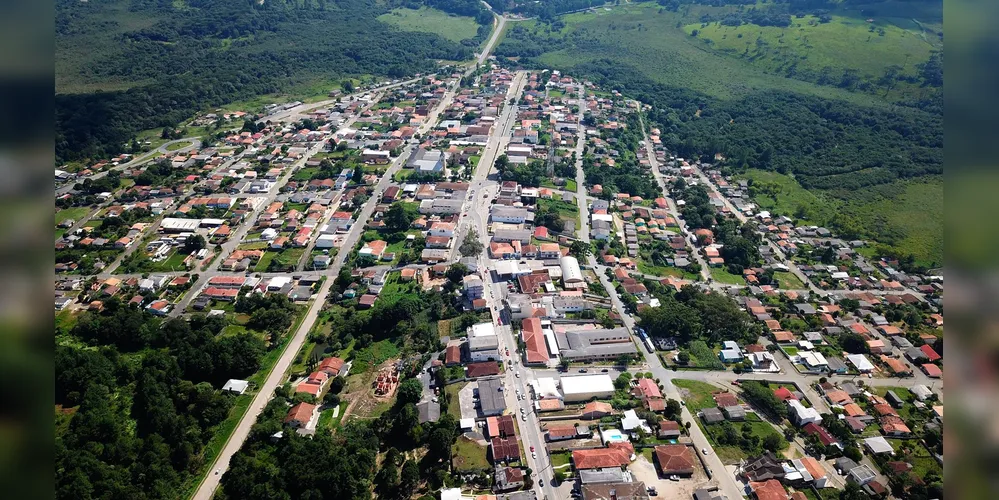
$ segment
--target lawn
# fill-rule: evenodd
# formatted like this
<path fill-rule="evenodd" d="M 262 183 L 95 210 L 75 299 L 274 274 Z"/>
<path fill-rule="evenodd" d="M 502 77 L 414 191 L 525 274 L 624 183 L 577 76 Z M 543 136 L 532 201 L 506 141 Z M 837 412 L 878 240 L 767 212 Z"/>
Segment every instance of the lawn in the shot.
<path fill-rule="evenodd" d="M 392 25 L 403 31 L 434 33 L 454 42 L 459 42 L 463 40 L 475 37 L 477 33 L 478 25 L 473 17 L 451 15 L 445 12 L 431 8 L 421 8 L 417 10 L 405 8 L 399 8 L 378 17 L 379 21 Z"/>
<path fill-rule="evenodd" d="M 578 186 L 576 181 L 571 179 L 567 179 L 566 182 L 565 186 L 565 190 L 575 194 L 578 190 Z"/>
<path fill-rule="evenodd" d="M 367 347 L 353 350 L 353 357 L 354 365 L 352 369 L 352 373 L 363 373 L 385 361 L 399 355 L 399 348 L 390 340 L 386 339 L 374 343 Z"/>
<path fill-rule="evenodd" d="M 543 207 L 546 209 L 557 213 L 562 220 L 574 220 L 577 228 L 580 224 L 578 208 L 577 204 L 554 199 L 539 199 L 537 202 L 539 208 Z"/>
<path fill-rule="evenodd" d="M 711 442 L 713 448 L 723 462 L 729 464 L 738 462 L 743 459 L 749 458 L 750 452 L 737 446 L 725 445 L 718 445 L 718 440 L 723 435 L 724 423 L 709 425 L 701 425 L 703 429 Z M 777 435 L 783 439 L 782 434 L 772 425 L 762 420 L 754 413 L 747 413 L 745 422 L 731 422 L 739 436 L 743 437 L 750 435 L 758 437 L 760 442 L 769 435 Z"/>
<path fill-rule="evenodd" d="M 568 465 L 571 460 L 571 454 L 567 452 L 561 453 L 551 453 L 550 458 L 551 464 L 553 468 L 558 468 L 561 466 Z"/>
<path fill-rule="evenodd" d="M 448 396 L 448 400 L 449 402 L 447 412 L 457 420 L 461 419 L 460 405 L 458 393 L 459 393 L 461 389 L 467 385 L 467 382 L 463 382 L 459 383 L 456 383 L 445 386 L 445 392 Z"/>
<path fill-rule="evenodd" d="M 678 268 L 670 266 L 659 266 L 646 261 L 640 258 L 637 263 L 637 267 L 640 273 L 663 277 L 669 276 L 696 281 L 700 280 L 700 275 Z"/>
<path fill-rule="evenodd" d="M 165 148 L 168 151 L 176 151 L 193 145 L 193 141 L 187 140 L 168 144 Z"/>
<path fill-rule="evenodd" d="M 58 225 L 68 219 L 73 219 L 74 221 L 78 221 L 86 216 L 92 209 L 89 207 L 74 207 L 60 210 L 55 213 L 55 225 Z"/>
<path fill-rule="evenodd" d="M 774 274 L 774 278 L 778 280 L 782 289 L 792 289 L 797 290 L 805 288 L 805 284 L 794 274 L 790 272 L 776 271 Z"/>
<path fill-rule="evenodd" d="M 746 283 L 745 279 L 740 275 L 733 274 L 723 267 L 712 267 L 710 270 L 710 276 L 716 281 L 720 283 L 736 285 L 745 285 Z"/>
<path fill-rule="evenodd" d="M 463 436 L 457 439 L 452 451 L 452 464 L 456 471 L 469 471 L 489 469 L 489 465 L 486 454 L 487 448 Z"/>
<path fill-rule="evenodd" d="M 684 402 L 693 414 L 702 409 L 716 407 L 717 405 L 714 400 L 712 394 L 720 390 L 716 387 L 707 383 L 693 380 L 681 379 L 675 379 L 671 382 L 677 387 L 685 390 Z"/>

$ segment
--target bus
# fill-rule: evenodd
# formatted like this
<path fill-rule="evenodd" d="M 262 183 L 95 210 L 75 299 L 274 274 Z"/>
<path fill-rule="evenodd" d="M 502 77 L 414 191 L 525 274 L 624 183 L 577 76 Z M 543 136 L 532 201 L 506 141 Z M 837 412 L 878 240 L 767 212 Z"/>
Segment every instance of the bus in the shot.
<path fill-rule="evenodd" d="M 651 340 L 647 337 L 643 337 L 643 343 L 649 353 L 655 353 L 655 348 Z"/>

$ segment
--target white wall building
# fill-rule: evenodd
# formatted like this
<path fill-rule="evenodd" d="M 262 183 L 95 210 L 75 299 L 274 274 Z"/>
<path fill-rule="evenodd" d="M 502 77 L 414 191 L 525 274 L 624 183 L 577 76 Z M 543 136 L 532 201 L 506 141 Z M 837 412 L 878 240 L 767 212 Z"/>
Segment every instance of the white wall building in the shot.
<path fill-rule="evenodd" d="M 592 375 L 586 375 L 563 377 L 560 379 L 565 402 L 572 402 L 587 401 L 595 397 L 599 399 L 612 397 L 615 389 L 611 378 L 605 374 L 594 374 Z"/>

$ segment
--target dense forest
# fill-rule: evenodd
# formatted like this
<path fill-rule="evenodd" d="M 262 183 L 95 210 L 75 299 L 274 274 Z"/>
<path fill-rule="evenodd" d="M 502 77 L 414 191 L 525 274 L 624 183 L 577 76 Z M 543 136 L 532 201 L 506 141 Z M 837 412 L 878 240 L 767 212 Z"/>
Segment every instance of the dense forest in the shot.
<path fill-rule="evenodd" d="M 370 0 L 233 2 L 221 0 L 192 0 L 179 7 L 169 0 L 127 2 L 127 15 L 158 20 L 149 26 L 128 31 L 122 27 L 131 17 L 117 20 L 123 0 L 90 1 L 61 0 L 56 3 L 56 44 L 82 43 L 104 31 L 119 31 L 110 45 L 102 43 L 99 51 L 87 52 L 80 76 L 89 81 L 138 83 L 130 89 L 56 95 L 56 153 L 58 162 L 105 157 L 120 152 L 139 130 L 174 126 L 198 110 L 280 90 L 296 79 L 312 77 L 330 79 L 338 77 L 369 74 L 399 77 L 433 69 L 437 60 L 463 60 L 471 57 L 475 48 L 445 40 L 437 35 L 391 30 L 375 18 L 395 7 Z M 481 20 L 489 19 L 469 1 L 428 2 L 448 12 L 471 13 Z"/>
<path fill-rule="evenodd" d="M 222 334 L 227 322 L 219 317 L 192 316 L 189 322 L 182 319 L 161 320 L 134 306 L 124 305 L 112 299 L 105 302 L 105 309 L 99 313 L 84 312 L 75 325 L 60 333 L 74 342 L 55 347 L 56 452 L 56 493 L 60 498 L 175 498 L 186 482 L 203 468 L 202 451 L 233 406 L 233 398 L 216 390 L 229 378 L 246 378 L 258 370 L 268 346 L 257 333 Z M 249 301 L 240 308 L 253 318 L 251 327 L 273 332 L 287 328 L 291 318 L 291 306 L 286 297 L 266 298 Z"/>

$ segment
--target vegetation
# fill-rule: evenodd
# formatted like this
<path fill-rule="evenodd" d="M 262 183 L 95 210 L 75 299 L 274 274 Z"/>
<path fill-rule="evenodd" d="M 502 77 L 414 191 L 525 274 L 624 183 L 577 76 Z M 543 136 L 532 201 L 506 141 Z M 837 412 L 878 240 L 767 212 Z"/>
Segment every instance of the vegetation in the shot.
<path fill-rule="evenodd" d="M 431 70 L 437 60 L 463 60 L 471 58 L 474 47 L 454 43 L 435 34 L 389 30 L 376 17 L 389 11 L 389 5 L 353 0 L 341 2 L 247 2 L 236 4 L 222 0 L 196 0 L 184 2 L 125 1 L 85 2 L 61 0 L 56 3 L 57 72 L 56 123 L 56 162 L 110 157 L 131 142 L 130 149 L 139 148 L 132 140 L 138 131 L 174 126 L 199 110 L 282 90 L 305 81 L 330 78 L 329 68 L 339 77 L 370 74 L 398 77 Z"/>
<path fill-rule="evenodd" d="M 197 475 L 205 463 L 202 453 L 234 405 L 234 398 L 214 389 L 230 378 L 247 378 L 260 368 L 266 349 L 263 341 L 251 331 L 236 335 L 220 335 L 227 321 L 220 317 L 193 316 L 190 321 L 174 319 L 163 322 L 143 310 L 108 300 L 102 313 L 83 313 L 69 331 L 61 332 L 79 343 L 56 346 L 56 404 L 76 408 L 69 421 L 56 434 L 56 489 L 61 497 L 89 498 L 113 491 L 127 497 L 173 498 L 187 480 Z"/>
<path fill-rule="evenodd" d="M 444 38 L 454 42 L 458 42 L 476 37 L 478 26 L 473 18 L 462 16 L 449 15 L 442 11 L 430 8 L 422 8 L 417 10 L 405 8 L 400 8 L 379 16 L 378 20 L 395 26 L 402 30 L 437 34 Z"/>
<path fill-rule="evenodd" d="M 661 307 L 644 309 L 638 314 L 642 326 L 652 337 L 673 337 L 680 343 L 686 343 L 697 340 L 705 340 L 712 344 L 727 340 L 734 340 L 744 343 L 753 342 L 758 336 L 758 325 L 751 322 L 749 316 L 741 310 L 727 297 L 719 293 L 705 292 L 688 285 L 678 292 L 672 293 L 664 287 L 656 287 L 652 292 L 661 302 Z"/>
<path fill-rule="evenodd" d="M 927 220 L 919 220 L 914 209 L 898 215 L 888 208 L 901 199 L 921 199 L 904 193 L 927 178 L 936 179 L 942 171 L 942 107 L 936 74 L 942 63 L 937 56 L 921 51 L 925 59 L 899 45 L 887 63 L 870 56 L 859 42 L 846 51 L 811 41 L 807 58 L 789 66 L 797 68 L 792 78 L 763 71 L 753 61 L 705 50 L 703 42 L 682 27 L 703 21 L 702 15 L 720 15 L 750 8 L 729 6 L 709 9 L 685 4 L 709 2 L 665 2 L 661 9 L 645 4 L 616 7 L 610 12 L 572 14 L 554 22 L 519 23 L 510 29 L 497 50 L 498 56 L 518 57 L 518 64 L 528 66 L 554 66 L 651 105 L 648 119 L 662 130 L 663 146 L 682 157 L 714 161 L 715 152 L 727 159 L 720 165 L 730 173 L 753 169 L 789 174 L 809 192 L 852 209 L 826 211 L 834 217 L 828 226 L 840 234 L 877 240 L 930 265 L 941 262 L 942 196 L 933 196 Z M 870 64 L 881 64 L 870 87 L 851 84 L 841 88 L 837 79 L 819 85 L 803 68 L 832 56 L 849 66 L 862 57 Z M 921 1 L 900 10 L 917 12 L 921 23 L 935 14 L 921 12 Z M 894 16 L 903 27 L 912 28 L 911 16 L 902 11 Z M 738 29 L 756 32 L 765 29 L 742 20 Z M 911 52 L 905 72 L 891 67 Z M 784 29 L 786 39 L 797 37 L 799 28 L 789 27 Z M 808 25 L 808 18 L 794 19 L 793 24 L 805 23 L 809 30 L 826 29 Z M 917 27 L 906 39 L 927 36 Z M 858 13 L 839 12 L 853 23 Z M 794 215 L 795 206 L 784 215 Z"/>

